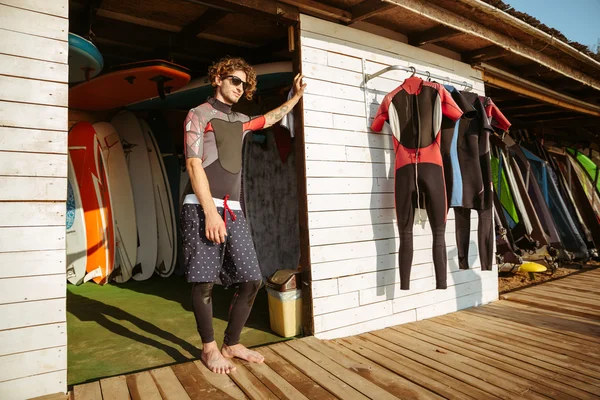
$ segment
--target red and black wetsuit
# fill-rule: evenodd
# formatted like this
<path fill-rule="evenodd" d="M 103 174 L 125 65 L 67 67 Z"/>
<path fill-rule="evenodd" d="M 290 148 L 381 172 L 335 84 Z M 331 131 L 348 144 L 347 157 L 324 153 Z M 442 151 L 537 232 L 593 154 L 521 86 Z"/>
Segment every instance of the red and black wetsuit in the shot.
<path fill-rule="evenodd" d="M 428 218 L 433 234 L 433 260 L 436 277 L 436 289 L 443 289 L 447 288 L 445 230 L 447 211 L 447 204 L 442 157 L 440 147 L 442 114 L 453 120 L 457 120 L 464 114 L 447 90 L 441 84 L 424 81 L 416 76 L 407 79 L 396 89 L 385 97 L 379 108 L 371 127 L 376 133 L 382 130 L 384 122 L 388 121 L 392 129 L 395 154 L 395 203 L 400 240 L 399 253 L 400 281 L 401 289 L 408 290 L 413 256 L 413 238 L 414 210 L 418 202 L 418 196 L 424 193 L 427 197 L 426 206 Z"/>

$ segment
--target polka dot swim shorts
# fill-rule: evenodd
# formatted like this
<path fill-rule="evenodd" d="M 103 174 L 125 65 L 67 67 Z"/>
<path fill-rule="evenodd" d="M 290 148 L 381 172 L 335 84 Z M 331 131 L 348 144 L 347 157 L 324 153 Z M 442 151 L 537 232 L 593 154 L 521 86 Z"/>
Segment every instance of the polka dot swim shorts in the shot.
<path fill-rule="evenodd" d="M 216 282 L 218 277 L 226 288 L 234 284 L 263 279 L 261 273 L 252 239 L 242 210 L 232 210 L 236 217 L 234 222 L 229 214 L 225 212 L 227 235 L 225 244 L 217 244 L 208 240 L 205 233 L 205 217 L 201 206 L 197 204 L 184 204 L 181 213 L 181 225 L 183 244 L 184 265 L 188 282 Z M 217 207 L 218 212 L 223 216 L 224 207 Z"/>

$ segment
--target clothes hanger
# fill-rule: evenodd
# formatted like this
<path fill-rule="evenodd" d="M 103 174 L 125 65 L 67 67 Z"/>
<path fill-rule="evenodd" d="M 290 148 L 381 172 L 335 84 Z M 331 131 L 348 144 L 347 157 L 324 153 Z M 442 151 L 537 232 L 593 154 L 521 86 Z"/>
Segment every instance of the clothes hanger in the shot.
<path fill-rule="evenodd" d="M 425 71 L 425 72 L 427 75 L 427 81 L 430 82 L 431 82 L 431 73 L 429 71 Z"/>
<path fill-rule="evenodd" d="M 415 76 L 417 71 L 416 72 L 416 68 L 413 66 L 409 66 L 409 68 L 412 72 L 411 76 L 409 77 L 411 78 Z"/>

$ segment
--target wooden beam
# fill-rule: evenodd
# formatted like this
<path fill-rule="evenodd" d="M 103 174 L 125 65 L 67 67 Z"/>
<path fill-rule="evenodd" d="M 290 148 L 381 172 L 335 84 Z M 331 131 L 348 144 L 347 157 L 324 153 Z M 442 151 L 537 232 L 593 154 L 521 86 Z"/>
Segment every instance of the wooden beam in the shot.
<path fill-rule="evenodd" d="M 517 123 L 513 121 L 513 127 L 521 127 L 525 128 L 529 127 L 550 128 L 554 128 L 558 129 L 565 128 L 569 129 L 574 128 L 592 128 L 600 126 L 600 118 L 582 117 L 574 117 L 561 118 L 556 118 L 549 121 L 525 121 Z"/>
<path fill-rule="evenodd" d="M 345 22 L 349 22 L 352 20 L 352 16 L 350 12 L 334 7 L 312 0 L 278 0 L 282 3 L 297 7 L 303 11 L 307 11 L 314 14 L 318 16 L 328 17 Z"/>
<path fill-rule="evenodd" d="M 484 82 L 489 82 L 493 84 L 528 97 L 536 99 L 552 105 L 585 114 L 596 116 L 600 116 L 600 107 L 595 107 L 592 105 L 586 104 L 568 96 L 547 89 L 543 90 L 538 90 L 534 87 L 526 87 L 518 84 L 513 81 L 509 81 L 500 77 L 484 72 Z"/>
<path fill-rule="evenodd" d="M 365 0 L 351 7 L 348 11 L 353 16 L 349 24 L 365 20 L 371 17 L 382 13 L 392 9 L 396 7 L 395 5 L 387 3 L 381 0 Z"/>
<path fill-rule="evenodd" d="M 203 32 L 220 22 L 225 16 L 230 14 L 222 10 L 214 9 L 209 9 L 202 14 L 202 15 L 192 22 L 187 25 L 180 31 L 178 35 L 178 39 L 183 39 L 192 38 L 196 37 L 199 33 Z"/>
<path fill-rule="evenodd" d="M 555 109 L 551 110 L 537 111 L 532 111 L 514 114 L 510 114 L 510 117 L 514 118 L 529 117 L 544 115 L 561 114 L 565 113 L 559 110 Z M 505 111 L 505 108 L 501 109 Z"/>
<path fill-rule="evenodd" d="M 121 21 L 113 20 L 102 17 L 97 17 L 94 25 L 95 39 L 99 43 L 103 40 L 107 40 L 115 44 L 119 43 L 126 44 L 134 44 L 135 46 L 154 49 L 154 55 L 164 57 L 168 59 L 168 54 L 179 53 L 189 54 L 200 57 L 209 55 L 213 58 L 223 56 L 227 54 L 243 57 L 248 57 L 252 55 L 252 50 L 243 47 L 226 44 L 204 39 L 193 38 L 186 40 L 177 40 L 176 33 L 168 33 L 162 30 Z"/>
<path fill-rule="evenodd" d="M 451 12 L 430 2 L 425 2 L 418 0 L 385 0 L 388 2 L 394 4 L 438 23 L 446 25 L 474 36 L 488 41 L 493 44 L 506 49 L 513 53 L 545 66 L 565 76 L 592 87 L 597 90 L 600 90 L 600 80 L 592 77 L 568 65 L 538 51 L 508 36 L 493 30 L 488 27 L 473 21 L 465 17 Z"/>
<path fill-rule="evenodd" d="M 550 73 L 556 73 L 547 67 L 546 67 L 537 63 L 533 63 L 528 65 L 522 66 L 518 68 L 518 71 L 521 76 L 537 76 L 544 75 Z"/>
<path fill-rule="evenodd" d="M 185 1 L 228 12 L 238 12 L 252 15 L 267 19 L 284 23 L 287 25 L 296 23 L 299 19 L 299 13 L 298 8 L 278 1 L 270 0 L 185 0 Z"/>
<path fill-rule="evenodd" d="M 527 102 L 519 102 L 519 104 L 512 104 L 509 106 L 503 106 L 501 110 L 502 112 L 516 110 L 520 110 L 537 108 L 546 107 L 549 105 L 545 103 L 532 103 L 529 101 L 525 101 Z M 495 102 L 495 98 L 493 98 L 494 100 Z"/>
<path fill-rule="evenodd" d="M 409 36 L 408 40 L 409 44 L 419 47 L 430 43 L 435 43 L 443 41 L 454 37 L 459 35 L 463 35 L 465 33 L 443 25 L 440 25 L 435 27 L 413 35 Z"/>
<path fill-rule="evenodd" d="M 546 43 L 550 46 L 555 48 L 588 65 L 598 69 L 600 68 L 600 62 L 585 54 L 564 42 L 558 39 L 553 35 L 547 33 L 511 15 L 492 5 L 480 0 L 455 0 L 456 2 L 464 4 L 468 8 L 489 15 L 502 22 L 502 25 L 511 26 L 529 35 Z"/>
<path fill-rule="evenodd" d="M 471 64 L 495 59 L 503 57 L 510 53 L 504 48 L 493 45 L 479 49 L 461 54 L 461 57 L 464 62 Z"/>

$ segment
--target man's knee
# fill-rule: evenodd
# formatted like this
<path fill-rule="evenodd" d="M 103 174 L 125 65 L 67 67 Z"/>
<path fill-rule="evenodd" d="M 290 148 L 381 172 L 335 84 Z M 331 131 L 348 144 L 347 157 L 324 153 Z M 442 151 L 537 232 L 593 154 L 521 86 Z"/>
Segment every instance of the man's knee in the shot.
<path fill-rule="evenodd" d="M 246 298 L 248 301 L 248 305 L 252 305 L 259 290 L 262 286 L 262 280 L 256 280 L 254 281 L 246 282 L 239 284 L 239 294 L 242 298 Z"/>
<path fill-rule="evenodd" d="M 204 283 L 194 283 L 192 291 L 193 296 L 194 300 L 198 300 L 205 304 L 210 304 L 212 299 L 212 291 L 214 284 L 210 282 Z"/>

